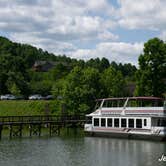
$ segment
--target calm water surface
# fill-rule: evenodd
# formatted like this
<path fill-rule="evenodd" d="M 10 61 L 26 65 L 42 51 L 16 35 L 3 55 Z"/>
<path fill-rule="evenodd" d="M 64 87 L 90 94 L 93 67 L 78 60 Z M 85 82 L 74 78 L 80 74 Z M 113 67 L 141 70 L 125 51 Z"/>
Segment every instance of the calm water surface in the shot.
<path fill-rule="evenodd" d="M 121 139 L 117 139 L 90 137 L 55 137 L 53 138 L 28 138 L 8 140 L 4 140 L 4 139 L 0 141 L 0 166 L 155 166 L 159 165 L 163 166 L 166 165 L 166 162 L 159 162 L 158 159 L 160 157 L 164 154 L 166 155 L 166 143 L 147 141 L 131 140 Z"/>

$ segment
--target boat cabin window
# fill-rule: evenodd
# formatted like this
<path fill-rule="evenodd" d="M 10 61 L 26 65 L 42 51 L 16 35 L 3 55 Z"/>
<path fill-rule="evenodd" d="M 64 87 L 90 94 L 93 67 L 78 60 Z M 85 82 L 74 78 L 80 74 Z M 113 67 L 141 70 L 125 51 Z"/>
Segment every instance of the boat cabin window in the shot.
<path fill-rule="evenodd" d="M 106 119 L 105 118 L 101 118 L 101 127 L 105 127 L 106 125 Z"/>
<path fill-rule="evenodd" d="M 126 123 L 126 119 L 121 119 L 121 127 L 126 127 L 127 126 Z"/>
<path fill-rule="evenodd" d="M 116 118 L 114 120 L 114 127 L 119 127 L 119 120 L 120 119 Z"/>
<path fill-rule="evenodd" d="M 127 107 L 136 107 L 140 105 L 139 101 L 133 100 L 129 100 L 127 104 Z"/>
<path fill-rule="evenodd" d="M 127 105 L 127 107 L 160 107 L 164 105 L 163 101 L 161 100 L 149 100 L 151 99 L 147 100 L 141 99 L 137 100 L 133 99 L 129 99 Z"/>
<path fill-rule="evenodd" d="M 112 118 L 108 118 L 107 121 L 107 125 L 108 127 L 112 127 Z"/>
<path fill-rule="evenodd" d="M 144 126 L 147 126 L 147 119 L 144 119 Z"/>
<path fill-rule="evenodd" d="M 103 104 L 103 107 L 123 107 L 124 106 L 125 100 L 105 100 Z"/>
<path fill-rule="evenodd" d="M 101 104 L 102 101 L 97 101 L 95 106 L 95 110 L 99 108 L 100 108 Z"/>
<path fill-rule="evenodd" d="M 142 128 L 142 119 L 136 119 L 136 128 Z"/>
<path fill-rule="evenodd" d="M 134 119 L 128 119 L 128 124 L 129 128 L 134 128 Z"/>
<path fill-rule="evenodd" d="M 94 118 L 94 126 L 99 126 L 99 118 Z"/>
<path fill-rule="evenodd" d="M 86 116 L 86 124 L 92 124 L 92 117 L 90 116 Z"/>
<path fill-rule="evenodd" d="M 158 119 L 157 127 L 158 126 L 163 127 L 164 126 L 165 128 L 166 124 L 166 119 L 162 118 Z"/>

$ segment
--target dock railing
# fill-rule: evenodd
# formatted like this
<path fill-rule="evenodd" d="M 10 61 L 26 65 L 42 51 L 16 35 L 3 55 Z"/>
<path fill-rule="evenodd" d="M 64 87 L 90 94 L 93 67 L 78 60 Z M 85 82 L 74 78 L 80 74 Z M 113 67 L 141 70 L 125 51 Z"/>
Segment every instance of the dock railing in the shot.
<path fill-rule="evenodd" d="M 10 124 L 21 123 L 23 124 L 38 123 L 36 122 L 41 123 L 46 123 L 57 122 L 61 123 L 66 122 L 72 122 L 76 121 L 74 122 L 84 121 L 85 119 L 85 117 L 81 115 L 82 116 L 76 115 L 78 116 L 64 116 L 48 115 L 47 116 L 41 115 L 36 115 L 34 116 L 0 116 L 0 125 Z"/>

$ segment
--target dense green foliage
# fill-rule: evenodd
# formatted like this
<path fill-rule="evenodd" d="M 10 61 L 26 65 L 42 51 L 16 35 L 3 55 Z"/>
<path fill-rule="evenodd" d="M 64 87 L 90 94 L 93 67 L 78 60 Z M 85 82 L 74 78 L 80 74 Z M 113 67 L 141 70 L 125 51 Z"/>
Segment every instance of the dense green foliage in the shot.
<path fill-rule="evenodd" d="M 91 112 L 94 106 L 94 99 L 99 98 L 126 96 L 133 96 L 133 91 L 130 86 L 134 87 L 137 83 L 135 94 L 138 95 L 151 95 L 162 96 L 165 91 L 165 64 L 166 56 L 165 50 L 166 44 L 162 41 L 158 39 L 153 39 L 145 43 L 144 54 L 141 55 L 139 59 L 139 71 L 134 65 L 128 64 L 124 64 L 113 62 L 110 63 L 106 58 L 99 59 L 99 58 L 87 60 L 89 61 L 72 59 L 65 56 L 55 55 L 29 45 L 23 44 L 15 43 L 3 37 L 0 37 L 0 95 L 9 93 L 14 95 L 27 97 L 32 94 L 40 94 L 44 96 L 51 94 L 55 96 L 54 106 L 51 108 L 58 113 L 61 109 L 61 105 L 64 106 L 69 114 L 77 114 Z M 34 64 L 38 61 L 45 61 L 50 62 L 55 66 L 44 72 L 39 70 L 34 70 Z M 20 104 L 16 102 L 17 104 L 10 107 L 15 108 Z M 28 105 L 28 107 L 32 109 L 32 107 Z M 43 109 L 39 109 L 38 113 Z"/>
<path fill-rule="evenodd" d="M 155 38 L 148 41 L 148 42 L 144 44 L 144 51 L 142 55 L 140 55 L 139 59 L 139 63 L 140 69 L 138 70 L 136 75 L 137 79 L 136 95 L 149 96 L 163 96 L 166 91 L 166 43 L 165 43 L 161 40 L 157 38 Z"/>
<path fill-rule="evenodd" d="M 125 81 L 123 77 L 121 72 L 112 67 L 110 67 L 104 71 L 101 76 L 101 84 L 104 88 L 102 89 L 104 89 L 104 93 L 106 96 L 110 96 L 111 93 L 111 96 L 122 97 L 120 96 L 125 96 Z"/>
<path fill-rule="evenodd" d="M 68 111 L 69 109 L 70 111 L 70 113 L 75 114 L 79 112 L 80 113 L 84 113 L 89 110 L 92 109 L 94 100 L 99 97 L 100 97 L 100 93 L 101 93 L 99 89 L 100 87 L 100 75 L 98 70 L 90 67 L 82 69 L 80 67 L 76 67 L 66 76 L 65 80 L 63 79 L 58 81 L 57 84 L 54 85 L 53 90 L 53 94 L 58 98 L 59 95 L 65 103 Z"/>

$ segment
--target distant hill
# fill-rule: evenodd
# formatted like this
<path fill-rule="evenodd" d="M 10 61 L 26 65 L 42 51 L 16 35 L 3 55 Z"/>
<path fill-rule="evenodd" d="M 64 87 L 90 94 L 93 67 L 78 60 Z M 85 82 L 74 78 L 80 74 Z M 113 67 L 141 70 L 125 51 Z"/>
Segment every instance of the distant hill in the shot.
<path fill-rule="evenodd" d="M 76 59 L 72 59 L 64 55 L 60 56 L 60 55 L 57 56 L 51 53 L 46 52 L 48 51 L 43 51 L 40 47 L 39 49 L 30 45 L 26 44 L 22 44 L 13 42 L 8 39 L 4 37 L 0 37 L 0 56 L 7 54 L 11 56 L 15 56 L 21 57 L 23 58 L 27 68 L 31 68 L 35 62 L 40 60 L 41 61 L 48 61 L 65 62 L 72 63 L 73 60 L 73 62 L 77 61 Z"/>
<path fill-rule="evenodd" d="M 74 67 L 78 66 L 82 69 L 88 68 L 88 67 L 97 69 L 102 75 L 103 71 L 111 66 L 122 73 L 123 77 L 129 81 L 133 82 L 135 72 L 137 70 L 135 66 L 131 64 L 123 64 L 114 62 L 110 62 L 104 57 L 100 59 L 98 58 L 88 60 L 88 61 L 73 59 L 64 55 L 55 55 L 46 51 L 43 51 L 40 47 L 39 49 L 33 46 L 26 44 L 22 44 L 10 41 L 10 40 L 4 37 L 0 37 L 0 95 L 10 93 L 17 95 L 22 95 L 27 96 L 30 94 L 38 93 L 43 95 L 47 95 L 51 93 L 52 88 L 56 82 L 60 79 L 64 79 L 71 71 Z"/>

